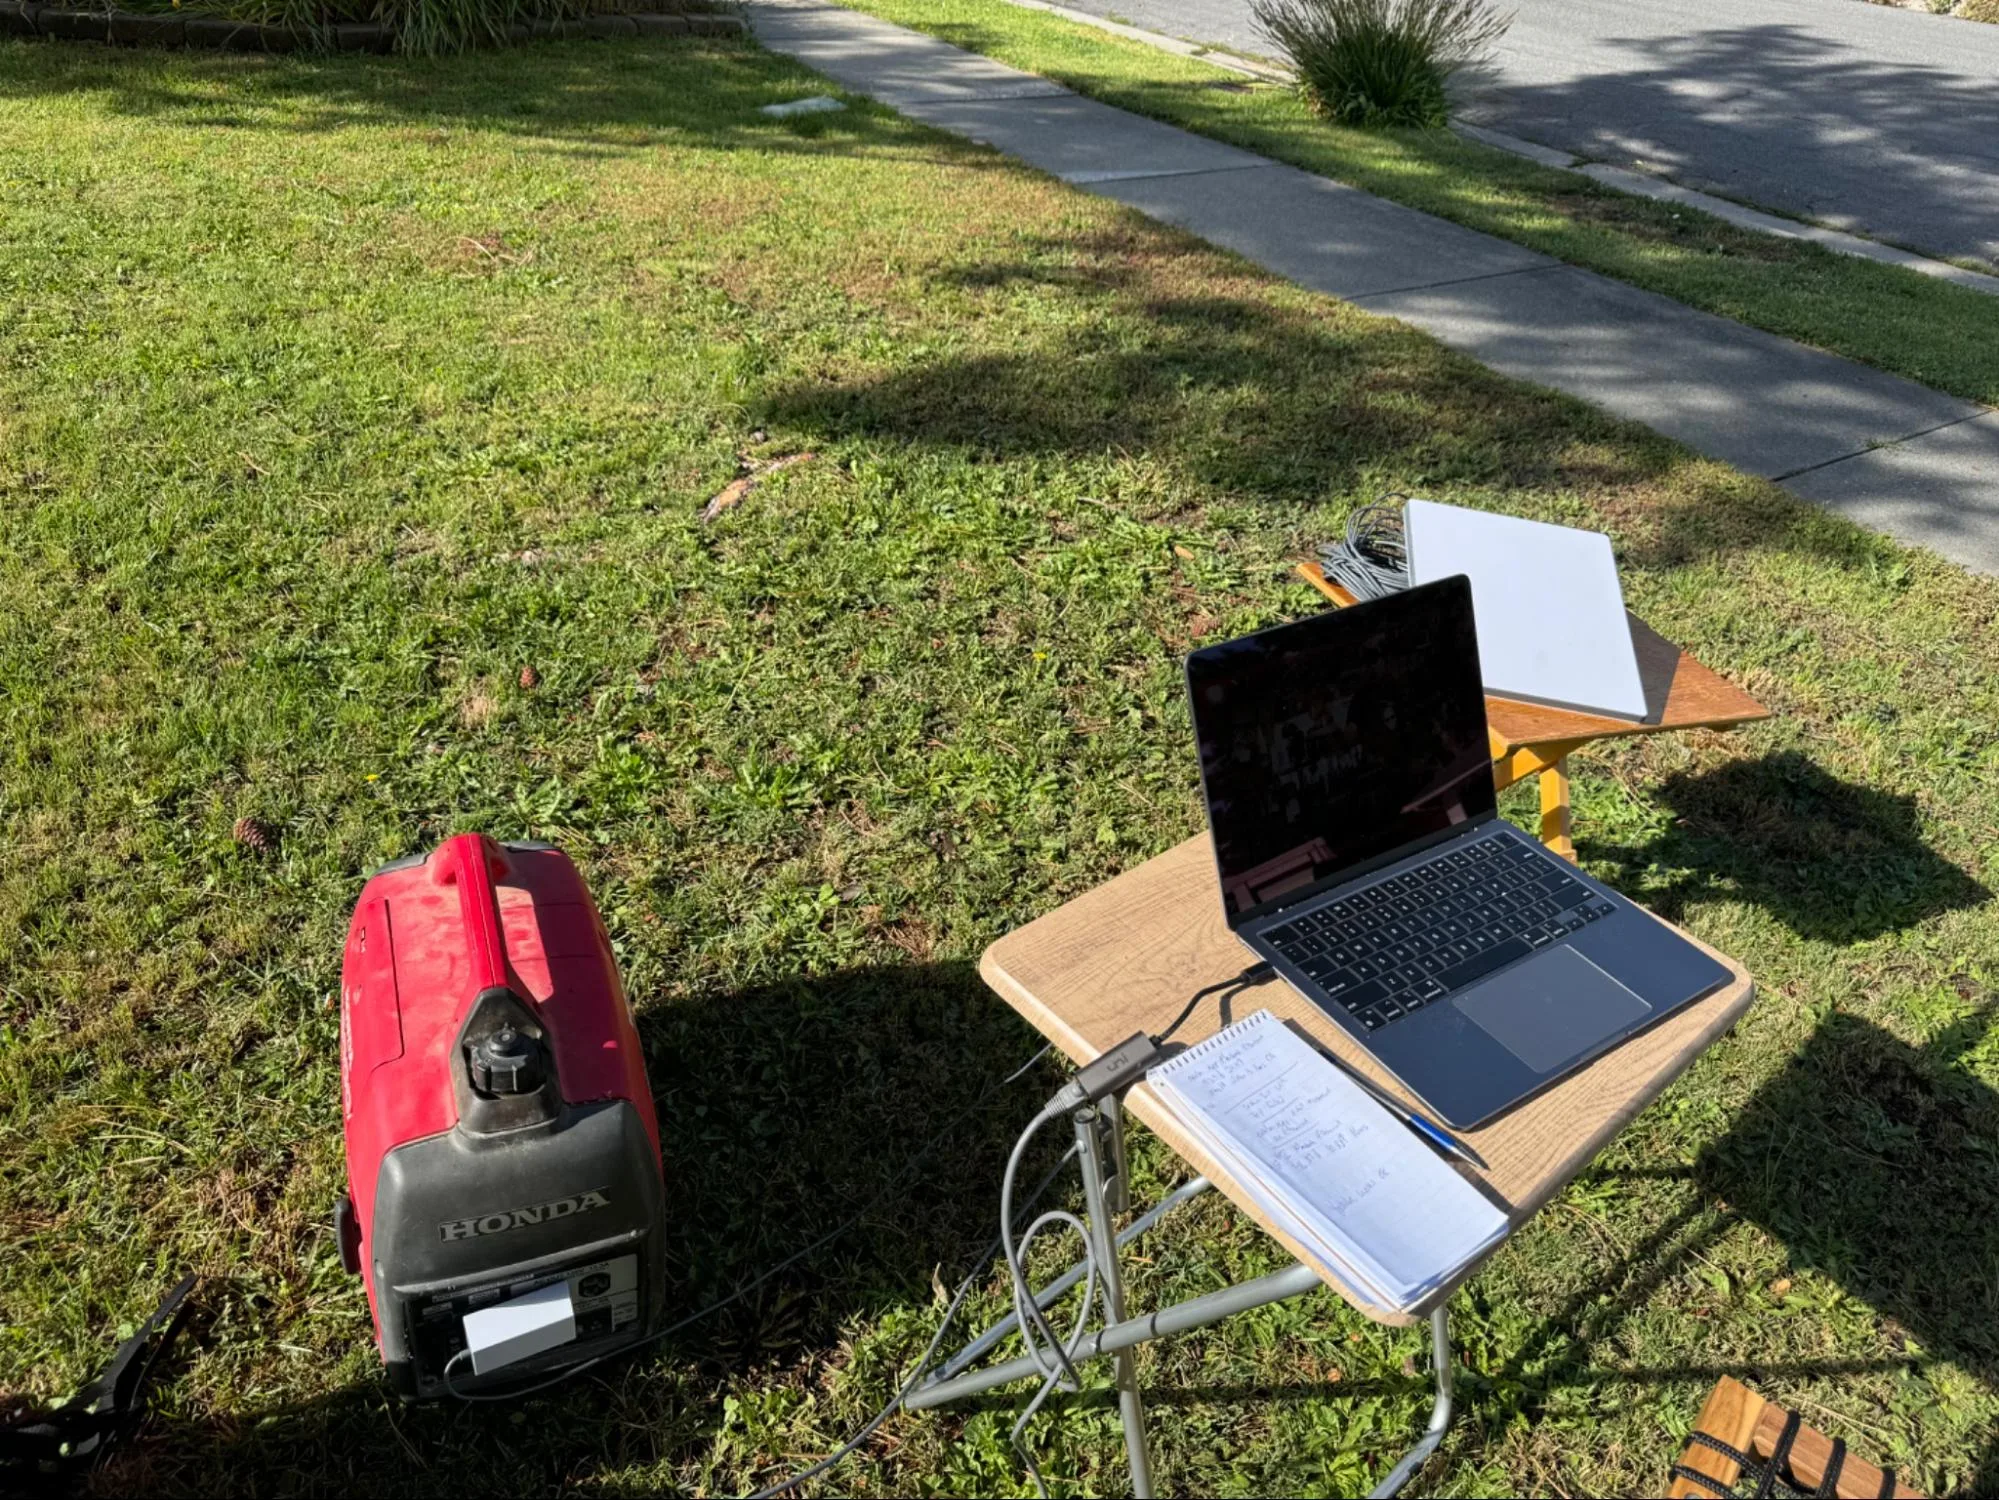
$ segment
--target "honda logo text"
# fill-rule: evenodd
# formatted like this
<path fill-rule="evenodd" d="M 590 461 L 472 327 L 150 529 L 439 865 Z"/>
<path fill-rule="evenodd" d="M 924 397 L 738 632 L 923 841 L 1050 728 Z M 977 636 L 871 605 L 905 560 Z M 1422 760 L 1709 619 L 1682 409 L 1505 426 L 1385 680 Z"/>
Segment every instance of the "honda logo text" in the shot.
<path fill-rule="evenodd" d="M 594 1190 L 533 1206 L 523 1207 L 446 1222 L 440 1225 L 441 1238 L 446 1242 L 501 1233 L 524 1226 L 538 1224 L 608 1207 L 608 1199 L 604 1190 Z"/>

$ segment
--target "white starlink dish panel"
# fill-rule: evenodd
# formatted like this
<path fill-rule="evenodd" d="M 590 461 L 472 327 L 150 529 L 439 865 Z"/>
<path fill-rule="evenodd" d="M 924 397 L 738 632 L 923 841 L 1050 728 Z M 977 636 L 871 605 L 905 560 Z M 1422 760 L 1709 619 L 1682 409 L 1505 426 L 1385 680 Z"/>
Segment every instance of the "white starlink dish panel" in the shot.
<path fill-rule="evenodd" d="M 1471 580 L 1483 685 L 1491 694 L 1641 721 L 1649 715 L 1610 540 L 1605 534 L 1412 499 L 1404 516 L 1411 586 L 1463 573 Z"/>

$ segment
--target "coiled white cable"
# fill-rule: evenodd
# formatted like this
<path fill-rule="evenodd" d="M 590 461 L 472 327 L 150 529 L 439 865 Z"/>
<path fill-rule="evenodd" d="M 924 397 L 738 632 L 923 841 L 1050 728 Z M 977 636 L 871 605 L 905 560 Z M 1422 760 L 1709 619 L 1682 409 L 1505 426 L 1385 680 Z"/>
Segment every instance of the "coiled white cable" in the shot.
<path fill-rule="evenodd" d="M 1402 512 L 1399 503 L 1408 497 L 1396 495 L 1383 502 L 1364 505 L 1349 514 L 1344 539 L 1320 547 L 1321 568 L 1328 579 L 1344 587 L 1357 600 L 1373 599 L 1408 588 L 1410 579 Z"/>
<path fill-rule="evenodd" d="M 1025 1429 L 1055 1389 L 1078 1390 L 1082 1385 L 1072 1357 L 1087 1333 L 1091 1310 L 1099 1296 L 1099 1269 L 1093 1240 L 1081 1218 L 1064 1210 L 1049 1210 L 1034 1220 L 1015 1242 L 1013 1234 L 1013 1189 L 1018 1167 L 1031 1141 L 1043 1125 L 1066 1114 L 1076 1103 L 1064 1093 L 1057 1096 L 1021 1133 L 1010 1155 L 1002 1180 L 1000 1237 L 1010 1279 L 1016 1320 L 1027 1355 L 1043 1378 L 1041 1386 L 1018 1414 L 1009 1436 L 1042 1500 L 1048 1492 L 1024 1436 Z M 1034 1239 L 1050 1227 L 1072 1230 L 1083 1244 L 1084 1288 L 1074 1323 L 1065 1338 L 1057 1336 L 1027 1282 L 1023 1263 Z"/>

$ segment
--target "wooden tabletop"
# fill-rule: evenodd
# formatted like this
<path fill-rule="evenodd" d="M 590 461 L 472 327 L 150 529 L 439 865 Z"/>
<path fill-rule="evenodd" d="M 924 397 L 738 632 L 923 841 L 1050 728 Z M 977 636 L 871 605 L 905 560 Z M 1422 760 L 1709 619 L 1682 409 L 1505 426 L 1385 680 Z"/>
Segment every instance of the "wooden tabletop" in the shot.
<path fill-rule="evenodd" d="M 1627 614 L 1650 716 L 1646 723 L 1488 695 L 1487 704 L 1488 725 L 1494 738 L 1495 758 L 1523 748 L 1704 727 L 1722 729 L 1770 717 L 1769 711 L 1746 693 L 1661 636 L 1636 616 Z M 1337 605 L 1353 604 L 1353 595 L 1328 579 L 1316 563 L 1300 563 L 1297 573 Z"/>
<path fill-rule="evenodd" d="M 980 969 L 985 981 L 1076 1063 L 1086 1062 L 1139 1030 L 1156 1031 L 1168 1024 L 1195 990 L 1230 977 L 1257 960 L 1225 925 L 1211 844 L 1205 832 L 1000 939 L 985 952 Z M 1518 1227 L 1586 1165 L 1619 1130 L 1749 1007 L 1754 987 L 1741 966 L 1716 953 L 1735 975 L 1733 982 L 1617 1048 L 1551 1089 L 1464 1138 L 1491 1164 L 1488 1174 L 1468 1172 Z M 1130 1110 L 1358 1310 L 1381 1323 L 1415 1322 L 1454 1288 L 1446 1287 L 1409 1315 L 1378 1307 L 1271 1224 L 1234 1180 L 1186 1134 L 1143 1084 L 1127 1096 Z M 1279 978 L 1236 996 L 1231 1009 L 1235 1020 L 1262 1009 L 1293 1022 L 1392 1094 L 1407 1097 L 1349 1037 Z M 1217 1003 L 1209 999 L 1175 1037 L 1196 1043 L 1222 1027 Z"/>

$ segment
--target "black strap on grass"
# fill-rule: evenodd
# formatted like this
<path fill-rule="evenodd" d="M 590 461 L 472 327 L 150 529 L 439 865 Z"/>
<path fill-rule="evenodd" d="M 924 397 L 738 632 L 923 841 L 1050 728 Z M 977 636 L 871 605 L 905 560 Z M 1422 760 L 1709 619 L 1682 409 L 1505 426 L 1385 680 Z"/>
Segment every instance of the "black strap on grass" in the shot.
<path fill-rule="evenodd" d="M 1721 1485 L 1716 1479 L 1683 1463 L 1676 1462 L 1670 1469 L 1671 1478 L 1685 1480 L 1709 1491 L 1720 1500 L 1724 1500 L 1733 1493 L 1732 1489 Z"/>
<path fill-rule="evenodd" d="M 1677 1461 L 1670 1469 L 1670 1476 L 1697 1485 L 1721 1500 L 1746 1495 L 1763 1500 L 1780 1494 L 1805 1500 L 1826 1500 L 1837 1495 L 1837 1487 L 1848 1455 L 1843 1439 L 1831 1439 L 1831 1454 L 1817 1488 L 1808 1492 L 1794 1478 L 1789 1466 L 1790 1451 L 1802 1425 L 1802 1418 L 1791 1412 L 1768 1461 L 1754 1457 L 1698 1429 L 1690 1435 L 1690 1444 L 1708 1449 L 1736 1465 L 1739 1475 L 1734 1483 L 1726 1486 L 1710 1475 Z M 1883 1469 L 1879 1500 L 1891 1500 L 1896 1491 L 1895 1471 Z M 1745 1492 L 1741 1486 L 1753 1482 L 1755 1489 Z"/>
<path fill-rule="evenodd" d="M 27 1408 L 0 1416 L 0 1492 L 27 1495 L 65 1495 L 81 1487 L 85 1476 L 100 1466 L 142 1417 L 145 1387 L 154 1369 L 173 1344 L 189 1314 L 188 1299 L 196 1277 L 186 1275 L 141 1327 L 120 1345 L 110 1362 L 65 1404 L 51 1411 Z"/>
<path fill-rule="evenodd" d="M 1763 1470 L 1757 1487 L 1753 1493 L 1754 1500 L 1767 1500 L 1774 1494 L 1776 1485 L 1782 1477 L 1789 1492 L 1793 1494 L 1801 1493 L 1798 1487 L 1787 1478 L 1790 1449 L 1802 1425 L 1801 1415 L 1790 1411 L 1783 1429 Z"/>

